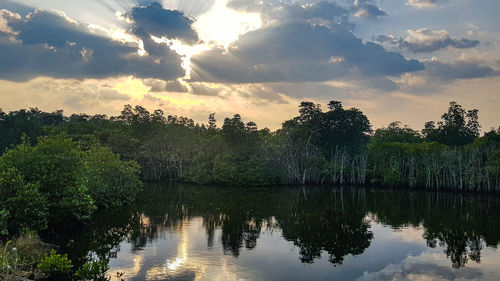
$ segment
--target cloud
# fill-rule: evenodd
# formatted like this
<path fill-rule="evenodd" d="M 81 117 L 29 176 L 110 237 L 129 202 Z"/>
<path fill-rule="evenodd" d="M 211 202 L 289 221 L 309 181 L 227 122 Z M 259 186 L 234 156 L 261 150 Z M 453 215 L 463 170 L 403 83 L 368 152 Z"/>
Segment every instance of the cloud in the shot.
<path fill-rule="evenodd" d="M 388 15 L 386 13 L 376 6 L 372 0 L 354 0 L 354 3 L 352 7 L 355 12 L 354 16 L 360 17 L 366 19 L 377 19 L 383 16 L 384 16 Z"/>
<path fill-rule="evenodd" d="M 406 5 L 409 6 L 420 9 L 427 8 L 435 8 L 438 1 L 439 0 L 407 0 Z"/>
<path fill-rule="evenodd" d="M 20 22 L 21 22 L 21 16 L 18 14 L 5 9 L 1 9 L 0 12 L 0 37 L 4 37 L 16 35 L 19 33 L 15 31 L 14 31 L 12 27 L 9 26 L 9 24 L 14 26 Z"/>
<path fill-rule="evenodd" d="M 158 79 L 143 79 L 143 84 L 150 87 L 150 92 L 165 92 L 163 91 L 171 92 L 181 92 L 183 93 L 188 92 L 188 88 L 177 80 L 173 81 L 166 81 Z"/>
<path fill-rule="evenodd" d="M 106 81 L 91 79 L 80 80 L 68 79 L 54 79 L 46 77 L 39 77 L 30 81 L 22 83 L 16 83 L 16 91 L 25 93 L 24 100 L 19 102 L 29 102 L 29 106 L 48 104 L 59 104 L 58 106 L 64 105 L 65 108 L 73 112 L 82 112 L 90 109 L 93 111 L 96 107 L 101 109 L 108 107 L 112 104 L 116 104 L 121 105 L 128 102 L 132 99 L 129 95 L 121 93 L 114 89 L 117 81 Z"/>
<path fill-rule="evenodd" d="M 195 17 L 203 14 L 209 10 L 214 4 L 217 0 L 202 0 L 204 1 L 196 0 L 169 1 L 140 0 L 134 1 L 139 4 L 136 6 L 145 6 L 150 5 L 155 2 L 160 2 L 165 8 L 172 9 L 182 11 L 184 14 Z"/>
<path fill-rule="evenodd" d="M 132 23 L 132 32 L 142 38 L 152 35 L 158 37 L 166 37 L 170 39 L 177 39 L 190 44 L 196 43 L 199 39 L 197 33 L 192 29 L 193 20 L 185 16 L 181 11 L 165 9 L 158 2 L 154 2 L 148 5 L 134 8 L 128 13 L 126 15 Z"/>
<path fill-rule="evenodd" d="M 426 75 L 435 79 L 449 80 L 460 79 L 467 79 L 485 77 L 491 76 L 495 74 L 494 70 L 487 66 L 482 66 L 475 62 L 464 61 L 458 60 L 454 62 L 450 63 L 444 63 L 436 60 L 432 60 L 425 62 L 426 71 L 425 69 Z"/>
<path fill-rule="evenodd" d="M 154 78 L 166 80 L 173 80 L 184 75 L 184 70 L 181 66 L 181 58 L 172 50 L 165 48 L 161 55 L 150 54 L 142 56 L 137 53 L 140 49 L 137 42 L 122 42 L 111 39 L 107 34 L 90 29 L 88 25 L 74 21 L 63 14 L 37 9 L 23 18 L 9 16 L 7 20 L 7 25 L 15 35 L 14 41 L 0 37 L 0 78 L 12 80 L 26 80 L 41 75 L 59 78 L 100 78 L 124 75 L 132 75 L 143 78 Z M 5 19 L 6 12 L 2 12 L 2 18 Z"/>
<path fill-rule="evenodd" d="M 178 81 L 171 81 L 169 82 L 168 82 L 165 88 L 168 92 L 179 92 L 184 93 L 188 92 L 188 90 L 186 86 L 182 84 Z"/>
<path fill-rule="evenodd" d="M 332 1 L 326 1 L 322 0 L 318 1 L 311 1 L 301 0 L 297 1 L 257 0 L 229 0 L 228 7 L 241 11 L 248 12 L 256 12 L 260 13 L 264 21 L 268 23 L 277 20 L 281 22 L 300 20 L 306 20 L 313 21 L 319 19 L 347 24 L 349 15 L 353 14 L 358 17 L 369 19 L 376 19 L 386 15 L 386 13 L 376 6 L 373 0 L 354 0 L 353 4 L 349 7 L 345 8 Z"/>
<path fill-rule="evenodd" d="M 415 259 L 411 257 L 402 261 L 402 264 L 390 264 L 380 271 L 371 273 L 365 272 L 358 280 L 362 281 L 377 280 L 439 280 L 442 278 L 446 280 L 475 280 L 479 279 L 483 276 L 483 272 L 476 268 L 463 268 L 458 271 L 448 267 L 434 263 L 426 262 L 422 262 L 418 263 L 412 260 Z M 437 276 L 441 278 L 434 278 Z"/>
<path fill-rule="evenodd" d="M 239 11 L 248 12 L 256 12 L 260 14 L 265 25 L 278 22 L 281 23 L 299 21 L 304 21 L 326 25 L 330 25 L 332 23 L 341 23 L 345 25 L 351 25 L 348 21 L 350 10 L 342 7 L 335 2 L 323 1 L 307 1 L 287 2 L 272 0 L 261 1 L 257 0 L 230 0 L 227 5 L 231 8 Z"/>
<path fill-rule="evenodd" d="M 281 24 L 270 25 L 243 35 L 226 50 L 216 49 L 206 51 L 192 57 L 192 79 L 196 81 L 218 81 L 242 83 L 247 82 L 290 82 L 323 81 L 350 75 L 365 76 L 399 75 L 403 73 L 421 70 L 425 67 L 416 60 L 407 59 L 397 53 L 386 51 L 381 45 L 369 42 L 365 43 L 353 34 L 351 30 L 343 24 L 333 24 L 327 26 L 301 21 L 294 21 Z"/>
<path fill-rule="evenodd" d="M 157 79 L 144 79 L 143 82 L 144 85 L 150 87 L 150 92 L 161 92 L 165 90 L 167 83 L 166 81 Z"/>
<path fill-rule="evenodd" d="M 239 84 L 235 84 L 230 90 L 237 93 L 238 95 L 248 99 L 255 105 L 265 105 L 271 103 L 269 102 L 280 104 L 288 104 L 289 102 L 283 98 L 283 93 L 274 89 L 273 85 L 257 84 L 244 84 L 246 85 Z"/>
<path fill-rule="evenodd" d="M 443 62 L 433 58 L 432 60 L 424 61 L 425 70 L 412 73 L 408 73 L 395 80 L 395 83 L 399 86 L 401 90 L 414 94 L 422 94 L 435 93 L 441 91 L 443 87 L 456 80 L 484 78 L 498 76 L 500 73 L 488 66 L 484 65 L 484 62 L 473 60 L 458 60 L 451 62 Z"/>
<path fill-rule="evenodd" d="M 218 87 L 212 87 L 212 86 L 201 83 L 193 82 L 195 83 L 190 83 L 191 91 L 191 93 L 195 95 L 212 96 L 218 96 L 221 91 L 222 90 Z"/>
<path fill-rule="evenodd" d="M 413 30 L 408 30 L 408 36 L 405 38 L 395 38 L 392 36 L 381 35 L 377 37 L 377 41 L 382 43 L 387 41 L 389 44 L 396 45 L 402 49 L 406 49 L 414 53 L 431 52 L 449 47 L 453 47 L 459 49 L 471 48 L 475 47 L 479 44 L 479 40 L 472 40 L 464 38 L 451 38 L 447 30 L 439 30 L 433 31 L 424 27 L 423 29 Z"/>

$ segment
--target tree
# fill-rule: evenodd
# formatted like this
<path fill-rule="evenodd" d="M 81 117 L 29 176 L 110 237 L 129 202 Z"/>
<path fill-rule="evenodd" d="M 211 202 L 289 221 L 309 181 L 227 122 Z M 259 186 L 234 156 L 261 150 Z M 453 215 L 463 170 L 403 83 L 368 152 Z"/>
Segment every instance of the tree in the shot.
<path fill-rule="evenodd" d="M 208 119 L 208 125 L 209 123 L 208 128 L 211 129 L 216 129 L 217 127 L 216 123 L 217 121 L 215 117 L 215 113 L 210 113 Z"/>
<path fill-rule="evenodd" d="M 39 183 L 25 183 L 23 178 L 14 168 L 4 169 L 0 172 L 0 213 L 6 214 L 6 227 L 2 232 L 11 236 L 18 234 L 22 232 L 43 230 L 47 228 L 47 217 L 48 215 L 46 203 L 46 199 L 39 191 Z"/>
<path fill-rule="evenodd" d="M 140 168 L 136 162 L 128 161 L 121 161 L 118 155 L 113 153 L 110 149 L 99 145 L 95 145 L 83 154 L 84 171 L 84 175 L 88 191 L 97 206 L 107 208 L 114 208 L 122 206 L 134 201 L 138 192 L 142 184 L 138 176 L 140 172 Z"/>
<path fill-rule="evenodd" d="M 328 152 L 336 147 L 336 146 L 357 147 L 364 145 L 369 142 L 369 135 L 371 132 L 371 126 L 367 117 L 359 110 L 355 108 L 344 109 L 340 101 L 330 101 L 329 106 L 330 110 L 323 114 L 322 120 L 321 137 L 321 143 L 320 145 L 326 148 Z"/>
<path fill-rule="evenodd" d="M 246 131 L 245 130 L 245 125 L 241 119 L 241 117 L 239 114 L 235 114 L 232 118 L 225 118 L 224 123 L 222 129 L 222 134 L 227 142 L 232 145 L 238 145 L 243 143 Z"/>
<path fill-rule="evenodd" d="M 430 121 L 425 123 L 425 127 L 422 131 L 422 133 L 428 141 L 436 141 L 444 144 L 456 146 L 472 143 L 479 135 L 479 131 L 481 127 L 478 121 L 478 110 L 476 109 L 466 111 L 456 102 L 452 101 L 449 105 L 448 111 L 441 116 L 442 121 L 436 123 Z"/>
<path fill-rule="evenodd" d="M 417 143 L 422 142 L 422 138 L 421 134 L 417 131 L 412 129 L 408 126 L 402 124 L 399 120 L 394 122 L 390 123 L 387 127 L 378 129 L 375 132 L 373 139 L 374 142 L 385 143 L 395 142 L 406 143 Z"/>
<path fill-rule="evenodd" d="M 47 206 L 49 214 L 49 222 L 54 226 L 60 223 L 69 221 L 78 222 L 88 219 L 90 215 L 95 209 L 92 198 L 88 194 L 84 179 L 81 177 L 83 167 L 81 159 L 81 151 L 77 144 L 65 136 L 61 135 L 52 138 L 44 137 L 39 138 L 37 146 L 32 146 L 28 143 L 23 143 L 10 150 L 0 158 L 0 169 L 5 171 L 7 169 L 15 169 L 23 177 L 25 184 L 37 184 L 41 193 L 47 198 Z"/>

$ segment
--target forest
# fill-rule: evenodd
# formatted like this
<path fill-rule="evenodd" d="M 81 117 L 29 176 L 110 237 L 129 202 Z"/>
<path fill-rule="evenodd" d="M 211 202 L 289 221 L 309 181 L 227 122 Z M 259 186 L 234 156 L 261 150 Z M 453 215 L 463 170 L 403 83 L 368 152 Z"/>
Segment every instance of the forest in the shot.
<path fill-rule="evenodd" d="M 477 191 L 500 191 L 500 128 L 488 131 L 481 136 L 477 109 L 467 110 L 455 102 L 450 102 L 448 110 L 442 116 L 442 120 L 426 122 L 422 130 L 415 130 L 397 121 L 393 122 L 386 127 L 373 130 L 368 117 L 356 108 L 344 108 L 341 102 L 331 100 L 326 111 L 321 109 L 321 105 L 303 101 L 299 106 L 298 116 L 283 122 L 281 128 L 273 132 L 266 128 L 260 130 L 253 121 L 245 122 L 239 114 L 224 119 L 222 127 L 218 128 L 215 113 L 209 114 L 207 124 L 199 124 L 186 117 L 167 115 L 161 109 L 151 112 L 140 106 L 125 105 L 119 116 L 75 114 L 66 117 L 62 111 L 43 112 L 35 108 L 18 110 L 7 113 L 0 111 L 0 150 L 7 152 L 22 142 L 36 145 L 40 137 L 51 138 L 62 136 L 85 146 L 98 145 L 109 149 L 123 160 L 137 162 L 141 168 L 140 177 L 146 181 L 175 181 L 205 184 L 244 185 L 309 184 L 362 185 L 368 184 L 385 186 Z"/>

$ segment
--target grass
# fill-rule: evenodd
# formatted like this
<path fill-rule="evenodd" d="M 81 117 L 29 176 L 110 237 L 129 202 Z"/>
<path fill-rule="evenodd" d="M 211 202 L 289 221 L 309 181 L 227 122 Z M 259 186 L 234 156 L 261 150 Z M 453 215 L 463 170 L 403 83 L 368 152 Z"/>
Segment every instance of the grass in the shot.
<path fill-rule="evenodd" d="M 26 280 L 26 278 L 33 279 L 37 273 L 37 270 L 36 266 L 40 260 L 48 250 L 48 247 L 41 242 L 37 234 L 33 233 L 29 233 L 21 236 L 13 241 L 8 241 L 4 243 L 0 243 L 0 281 L 9 281 Z"/>

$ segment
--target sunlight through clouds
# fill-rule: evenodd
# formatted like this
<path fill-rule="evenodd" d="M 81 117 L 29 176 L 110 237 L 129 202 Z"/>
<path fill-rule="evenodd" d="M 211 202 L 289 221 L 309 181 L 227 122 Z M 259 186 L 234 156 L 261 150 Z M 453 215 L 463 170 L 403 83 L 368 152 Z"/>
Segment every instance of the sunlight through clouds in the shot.
<path fill-rule="evenodd" d="M 194 26 L 202 40 L 224 46 L 226 48 L 242 34 L 260 28 L 262 24 L 260 16 L 258 13 L 244 13 L 238 12 L 227 7 L 228 0 L 217 0 L 213 7 L 207 13 L 202 15 L 195 23 Z"/>

